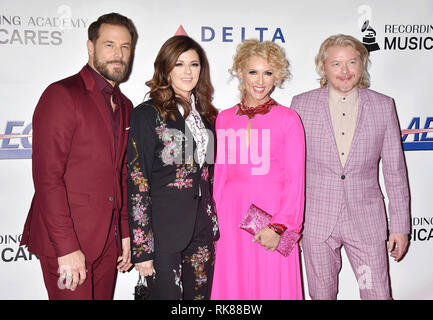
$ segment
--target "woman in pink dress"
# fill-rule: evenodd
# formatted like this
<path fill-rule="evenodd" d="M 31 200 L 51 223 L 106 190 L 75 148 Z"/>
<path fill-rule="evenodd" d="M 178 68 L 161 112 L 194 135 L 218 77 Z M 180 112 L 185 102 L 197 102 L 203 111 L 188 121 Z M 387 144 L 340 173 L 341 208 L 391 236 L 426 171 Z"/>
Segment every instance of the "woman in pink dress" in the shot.
<path fill-rule="evenodd" d="M 300 119 L 294 111 L 277 103 L 270 96 L 275 87 L 279 87 L 290 74 L 288 69 L 289 65 L 282 48 L 270 41 L 262 42 L 247 40 L 238 46 L 231 73 L 239 79 L 242 98 L 240 103 L 220 113 L 216 119 L 217 141 L 217 152 L 214 181 L 214 193 L 221 235 L 217 245 L 212 299 L 250 299 L 259 300 L 282 299 L 303 299 L 299 251 L 297 243 L 289 256 L 285 257 L 275 250 L 280 240 L 280 235 L 284 232 L 300 233 L 302 228 L 304 205 L 304 178 L 305 156 L 304 133 Z M 241 221 L 252 203 L 273 216 L 270 224 L 259 231 L 254 236 L 238 227 Z"/>

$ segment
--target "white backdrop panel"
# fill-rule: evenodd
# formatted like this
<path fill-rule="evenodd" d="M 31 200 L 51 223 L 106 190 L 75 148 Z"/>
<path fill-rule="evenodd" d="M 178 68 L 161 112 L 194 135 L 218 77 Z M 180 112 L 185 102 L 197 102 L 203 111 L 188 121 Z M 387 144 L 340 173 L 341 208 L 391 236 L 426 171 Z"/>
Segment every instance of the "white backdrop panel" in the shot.
<path fill-rule="evenodd" d="M 411 129 L 429 127 L 428 117 L 433 117 L 431 109 L 433 72 L 432 56 L 433 40 L 433 3 L 428 0 L 404 1 L 357 1 L 330 0 L 321 2 L 310 0 L 296 2 L 280 0 L 268 1 L 264 7 L 262 1 L 227 1 L 167 0 L 161 4 L 148 1 L 62 1 L 58 0 L 28 1 L 2 0 L 0 11 L 0 51 L 1 55 L 0 92 L 0 134 L 21 134 L 30 123 L 35 106 L 44 89 L 53 82 L 76 73 L 87 61 L 86 39 L 88 25 L 100 15 L 113 11 L 126 15 L 134 21 L 139 35 L 132 72 L 128 82 L 121 84 L 122 91 L 137 105 L 143 100 L 147 90 L 144 82 L 152 78 L 153 62 L 160 47 L 182 25 L 188 34 L 200 43 L 206 51 L 210 62 L 212 82 L 215 88 L 214 102 L 218 109 L 226 109 L 238 102 L 237 80 L 231 80 L 228 73 L 236 45 L 244 38 L 260 38 L 274 41 L 284 47 L 290 62 L 293 78 L 280 89 L 275 90 L 273 97 L 280 103 L 289 106 L 293 95 L 318 87 L 314 64 L 314 58 L 322 41 L 331 34 L 342 33 L 350 34 L 362 40 L 361 26 L 367 18 L 376 33 L 376 40 L 381 50 L 371 52 L 371 66 L 372 88 L 395 98 L 401 129 L 407 129 L 414 118 L 420 118 Z M 0 299 L 47 299 L 38 259 L 17 246 L 33 193 L 30 158 L 17 159 L 17 154 L 29 153 L 31 140 L 15 139 L 9 140 L 0 136 L 0 285 Z M 396 263 L 390 259 L 390 270 L 394 299 L 433 299 L 433 275 L 431 271 L 433 242 L 433 215 L 431 203 L 433 147 L 427 145 L 433 138 L 432 132 L 423 136 L 409 135 L 405 142 L 415 142 L 415 147 L 426 146 L 427 150 L 405 151 L 412 198 L 411 202 L 414 236 L 408 253 L 403 261 Z M 342 251 L 343 266 L 340 276 L 340 299 L 359 299 L 357 284 L 344 251 Z M 127 274 L 119 274 L 114 299 L 131 299 L 137 275 L 134 270 Z M 305 287 L 306 299 L 309 291 Z"/>

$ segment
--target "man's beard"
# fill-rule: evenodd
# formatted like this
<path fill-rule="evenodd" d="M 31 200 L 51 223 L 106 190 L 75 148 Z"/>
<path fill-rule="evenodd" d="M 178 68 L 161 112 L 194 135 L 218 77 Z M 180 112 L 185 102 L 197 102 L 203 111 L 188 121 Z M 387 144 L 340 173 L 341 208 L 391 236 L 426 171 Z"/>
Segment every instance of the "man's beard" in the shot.
<path fill-rule="evenodd" d="M 127 64 L 120 60 L 112 60 L 105 62 L 102 63 L 98 60 L 96 55 L 95 54 L 93 61 L 93 63 L 95 68 L 105 79 L 116 82 L 120 82 L 123 80 L 126 75 L 128 71 L 128 66 Z M 108 65 L 112 63 L 119 63 L 123 65 L 124 67 L 122 71 L 122 68 L 114 68 L 112 72 L 108 69 Z"/>

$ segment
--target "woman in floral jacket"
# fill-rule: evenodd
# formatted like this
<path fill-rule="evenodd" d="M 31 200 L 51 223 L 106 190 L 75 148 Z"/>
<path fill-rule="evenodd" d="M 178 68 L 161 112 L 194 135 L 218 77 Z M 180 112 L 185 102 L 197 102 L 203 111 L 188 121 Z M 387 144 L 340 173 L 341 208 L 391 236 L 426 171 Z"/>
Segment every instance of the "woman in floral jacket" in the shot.
<path fill-rule="evenodd" d="M 212 285 L 215 250 L 214 245 L 219 236 L 217 221 L 212 195 L 213 169 L 215 145 L 214 124 L 218 110 L 211 104 L 213 89 L 210 80 L 208 61 L 202 48 L 197 42 L 186 36 L 174 36 L 165 42 L 159 52 L 154 64 L 154 77 L 145 84 L 150 87 L 150 99 L 132 110 L 128 149 L 128 204 L 131 239 L 132 261 L 141 275 L 147 277 L 151 293 L 150 299 L 209 299 Z"/>

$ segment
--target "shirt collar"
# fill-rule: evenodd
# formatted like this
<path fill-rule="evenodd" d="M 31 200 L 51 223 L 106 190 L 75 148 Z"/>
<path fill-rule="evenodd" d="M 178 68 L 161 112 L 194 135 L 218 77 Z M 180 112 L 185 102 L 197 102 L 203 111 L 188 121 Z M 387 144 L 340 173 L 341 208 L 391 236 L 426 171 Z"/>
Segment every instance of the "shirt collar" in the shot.
<path fill-rule="evenodd" d="M 195 97 L 192 93 L 191 95 L 191 112 L 197 112 L 195 104 Z M 183 107 L 179 104 L 178 105 L 177 104 L 178 108 L 178 109 L 182 116 L 184 116 L 184 111 Z"/>
<path fill-rule="evenodd" d="M 111 95 L 115 92 L 117 92 L 116 88 L 118 87 L 117 85 L 114 87 L 101 75 L 97 72 L 88 64 L 86 64 L 87 69 L 89 70 L 92 76 L 95 81 L 97 86 L 100 90 L 101 92 L 104 91 Z"/>
<path fill-rule="evenodd" d="M 328 90 L 329 94 L 329 100 L 330 104 L 335 105 L 338 103 L 352 104 L 356 103 L 359 97 L 359 89 L 357 88 L 354 90 L 349 94 L 345 96 L 341 95 L 334 90 L 334 89 L 329 86 Z"/>

